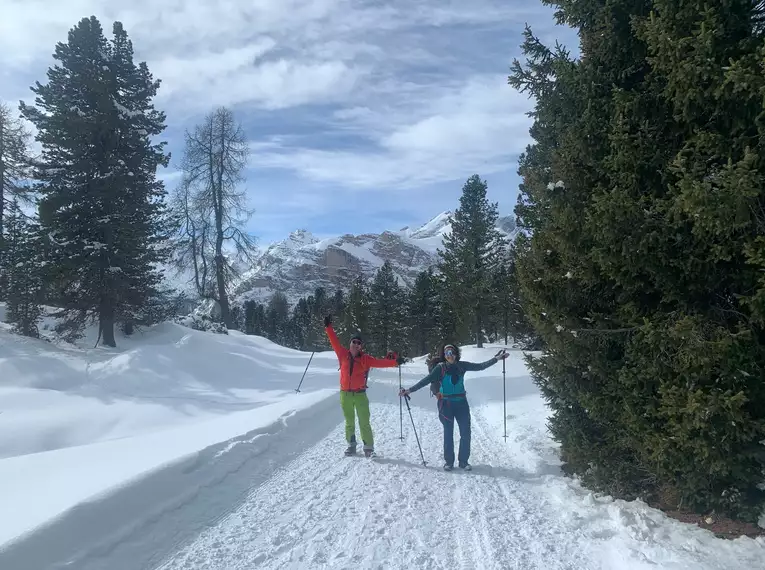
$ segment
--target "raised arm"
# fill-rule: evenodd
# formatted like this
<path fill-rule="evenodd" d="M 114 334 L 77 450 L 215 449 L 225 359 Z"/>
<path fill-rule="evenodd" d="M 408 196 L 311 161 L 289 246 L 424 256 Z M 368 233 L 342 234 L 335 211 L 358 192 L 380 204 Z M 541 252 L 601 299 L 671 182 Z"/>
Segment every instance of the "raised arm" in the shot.
<path fill-rule="evenodd" d="M 489 360 L 484 362 L 478 363 L 460 360 L 460 364 L 465 371 L 479 371 L 487 369 L 498 361 L 497 357 L 493 357 Z"/>
<path fill-rule="evenodd" d="M 331 345 L 335 353 L 340 360 L 345 350 L 345 349 L 340 342 L 338 337 L 331 324 L 331 320 L 328 325 L 325 318 L 325 330 L 328 337 Z"/>
<path fill-rule="evenodd" d="M 396 359 L 384 358 L 375 358 L 370 355 L 366 354 L 365 357 L 365 362 L 368 368 L 382 368 L 395 367 L 399 365 Z"/>
<path fill-rule="evenodd" d="M 499 361 L 499 360 L 507 358 L 508 354 L 504 349 L 501 350 L 493 357 L 491 359 L 481 363 L 475 363 L 467 361 L 460 360 L 460 364 L 465 371 L 479 371 L 484 370 L 488 368 Z"/>

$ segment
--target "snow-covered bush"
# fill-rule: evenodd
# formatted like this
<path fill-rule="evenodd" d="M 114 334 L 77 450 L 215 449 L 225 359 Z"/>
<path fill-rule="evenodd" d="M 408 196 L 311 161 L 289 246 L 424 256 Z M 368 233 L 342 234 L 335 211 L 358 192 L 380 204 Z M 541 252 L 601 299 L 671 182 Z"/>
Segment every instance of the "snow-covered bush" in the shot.
<path fill-rule="evenodd" d="M 192 314 L 187 316 L 176 319 L 177 323 L 195 330 L 220 334 L 228 334 L 228 330 L 224 324 L 213 320 L 206 315 Z"/>

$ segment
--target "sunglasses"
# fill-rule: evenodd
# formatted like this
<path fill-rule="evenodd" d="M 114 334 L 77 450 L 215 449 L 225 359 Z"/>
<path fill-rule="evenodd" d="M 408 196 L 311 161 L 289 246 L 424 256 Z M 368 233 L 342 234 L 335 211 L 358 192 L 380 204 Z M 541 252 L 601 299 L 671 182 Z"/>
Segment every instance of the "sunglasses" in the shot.
<path fill-rule="evenodd" d="M 352 340 L 351 343 L 353 345 L 361 345 L 362 343 L 362 341 L 358 340 Z"/>
<path fill-rule="evenodd" d="M 449 349 L 444 352 L 445 357 L 446 356 L 455 356 L 456 354 L 455 350 Z"/>

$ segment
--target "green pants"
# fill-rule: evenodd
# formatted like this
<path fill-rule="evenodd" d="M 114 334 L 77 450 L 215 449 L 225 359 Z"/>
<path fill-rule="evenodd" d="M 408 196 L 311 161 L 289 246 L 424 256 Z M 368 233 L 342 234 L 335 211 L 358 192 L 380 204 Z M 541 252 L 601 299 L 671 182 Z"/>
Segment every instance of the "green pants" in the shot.
<path fill-rule="evenodd" d="M 370 423 L 370 415 L 369 400 L 366 393 L 345 392 L 340 391 L 340 400 L 345 420 L 345 431 L 346 439 L 349 444 L 355 444 L 355 415 L 358 415 L 361 438 L 365 448 L 373 449 L 373 435 Z"/>

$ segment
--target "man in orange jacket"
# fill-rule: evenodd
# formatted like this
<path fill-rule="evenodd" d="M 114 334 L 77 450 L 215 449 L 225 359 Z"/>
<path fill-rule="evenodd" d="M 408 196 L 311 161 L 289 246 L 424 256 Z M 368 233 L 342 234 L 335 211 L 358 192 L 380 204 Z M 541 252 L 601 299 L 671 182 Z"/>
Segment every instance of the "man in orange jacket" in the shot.
<path fill-rule="evenodd" d="M 358 415 L 361 436 L 365 456 L 369 457 L 374 455 L 374 442 L 370 419 L 369 399 L 366 393 L 368 373 L 371 368 L 386 368 L 398 366 L 404 362 L 403 358 L 393 354 L 393 358 L 377 359 L 363 352 L 363 341 L 360 335 L 356 334 L 351 339 L 350 347 L 346 348 L 341 344 L 332 326 L 331 315 L 327 315 L 324 322 L 327 335 L 340 364 L 340 399 L 345 421 L 345 435 L 349 445 L 344 455 L 352 455 L 356 453 L 355 416 Z"/>

